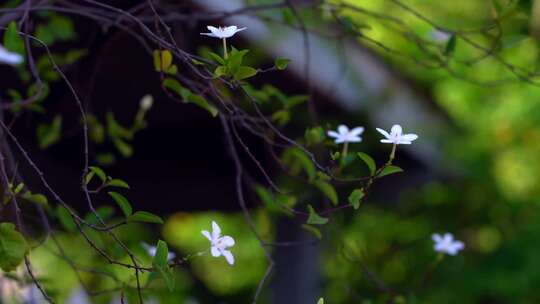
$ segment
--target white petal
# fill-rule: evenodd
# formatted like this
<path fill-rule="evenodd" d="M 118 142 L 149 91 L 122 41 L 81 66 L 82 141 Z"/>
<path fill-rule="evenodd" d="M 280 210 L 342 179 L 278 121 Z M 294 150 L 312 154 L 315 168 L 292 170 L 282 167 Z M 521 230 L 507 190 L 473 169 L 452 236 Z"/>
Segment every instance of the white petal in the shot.
<path fill-rule="evenodd" d="M 176 257 L 175 253 L 169 252 L 168 254 L 168 258 L 166 259 L 170 260 L 174 259 Z"/>
<path fill-rule="evenodd" d="M 435 233 L 433 234 L 432 235 L 432 240 L 438 243 L 439 241 L 440 243 L 442 239 L 440 234 L 436 233 Z"/>
<path fill-rule="evenodd" d="M 334 131 L 328 131 L 327 134 L 328 136 L 336 138 L 340 137 L 340 134 Z"/>
<path fill-rule="evenodd" d="M 414 134 L 405 134 L 401 136 L 401 139 L 407 141 L 411 142 L 417 139 L 418 137 L 418 135 Z"/>
<path fill-rule="evenodd" d="M 392 126 L 390 134 L 391 133 L 393 135 L 401 135 L 402 133 L 402 127 L 400 125 L 396 124 Z"/>
<path fill-rule="evenodd" d="M 338 137 L 335 141 L 336 144 L 340 144 L 345 142 L 346 141 L 344 137 L 340 136 L 341 137 Z"/>
<path fill-rule="evenodd" d="M 221 230 L 218 224 L 214 221 L 212 221 L 212 239 L 215 240 L 219 238 L 221 234 Z"/>
<path fill-rule="evenodd" d="M 390 138 L 391 137 L 389 133 L 386 131 L 380 128 L 376 128 L 377 131 L 387 138 Z"/>
<path fill-rule="evenodd" d="M 395 142 L 393 140 L 387 139 L 383 139 L 379 141 L 382 143 L 389 143 L 393 144 Z"/>
<path fill-rule="evenodd" d="M 410 144 L 408 145 L 412 144 L 412 142 L 403 140 L 401 140 L 401 139 L 397 141 L 396 144 Z"/>
<path fill-rule="evenodd" d="M 349 128 L 345 125 L 339 125 L 338 128 L 338 132 L 342 135 L 347 134 L 349 132 Z"/>
<path fill-rule="evenodd" d="M 208 231 L 204 230 L 203 229 L 202 234 L 210 241 L 212 241 L 212 237 L 210 233 Z"/>
<path fill-rule="evenodd" d="M 361 142 L 362 140 L 362 138 L 358 136 L 350 136 L 345 140 L 348 142 Z"/>
<path fill-rule="evenodd" d="M 213 257 L 217 257 L 221 256 L 221 252 L 217 247 L 213 246 L 211 248 L 211 254 Z"/>
<path fill-rule="evenodd" d="M 222 254 L 226 259 L 227 261 L 230 265 L 234 265 L 234 257 L 231 252 L 227 250 L 223 250 L 222 253 Z"/>
<path fill-rule="evenodd" d="M 364 127 L 358 127 L 354 128 L 348 133 L 354 136 L 357 136 L 363 133 L 364 131 Z"/>
<path fill-rule="evenodd" d="M 443 237 L 443 242 L 447 243 L 451 243 L 453 240 L 453 235 L 450 233 L 445 233 Z"/>
<path fill-rule="evenodd" d="M 204 35 L 212 37 L 219 38 L 219 37 L 212 33 L 201 33 L 199 34 Z"/>
<path fill-rule="evenodd" d="M 221 239 L 221 243 L 226 247 L 231 247 L 235 245 L 235 242 L 233 238 L 229 236 L 223 236 Z"/>

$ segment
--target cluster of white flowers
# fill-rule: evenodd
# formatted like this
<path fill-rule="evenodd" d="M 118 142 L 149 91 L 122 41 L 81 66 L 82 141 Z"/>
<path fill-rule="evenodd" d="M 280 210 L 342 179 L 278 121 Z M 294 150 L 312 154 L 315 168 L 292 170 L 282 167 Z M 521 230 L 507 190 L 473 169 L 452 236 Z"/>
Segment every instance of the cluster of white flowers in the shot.
<path fill-rule="evenodd" d="M 358 142 L 362 142 L 362 138 L 359 136 L 363 133 L 364 129 L 363 127 L 357 127 L 350 129 L 345 125 L 339 125 L 337 131 L 337 132 L 332 130 L 327 132 L 328 136 L 335 138 L 335 144 Z M 396 145 L 401 144 L 410 144 L 419 137 L 415 134 L 404 134 L 401 126 L 397 124 L 392 126 L 390 133 L 380 128 L 375 129 L 386 137 L 380 141 L 383 143 L 388 143 Z"/>

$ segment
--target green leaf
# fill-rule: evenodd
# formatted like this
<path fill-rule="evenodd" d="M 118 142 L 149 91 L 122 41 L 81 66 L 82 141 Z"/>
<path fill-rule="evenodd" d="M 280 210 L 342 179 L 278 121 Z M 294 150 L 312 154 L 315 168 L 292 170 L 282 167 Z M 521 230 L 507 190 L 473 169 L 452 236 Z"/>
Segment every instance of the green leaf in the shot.
<path fill-rule="evenodd" d="M 153 264 L 157 266 L 159 266 L 165 269 L 168 267 L 168 256 L 169 252 L 167 243 L 159 239 L 156 248 L 156 252 L 153 258 Z"/>
<path fill-rule="evenodd" d="M 56 210 L 56 214 L 60 222 L 65 229 L 70 232 L 74 232 L 77 231 L 77 226 L 68 210 L 62 206 L 58 206 Z"/>
<path fill-rule="evenodd" d="M 306 143 L 309 146 L 315 145 L 320 143 L 324 141 L 325 137 L 325 133 L 323 128 L 319 126 L 313 128 L 309 128 L 305 131 L 305 135 Z"/>
<path fill-rule="evenodd" d="M 132 210 L 133 212 L 131 205 L 127 199 L 122 194 L 115 192 L 110 191 L 112 192 L 108 192 L 108 193 L 114 200 L 119 206 L 126 217 L 130 217 L 131 214 L 132 216 Z"/>
<path fill-rule="evenodd" d="M 19 35 L 16 23 L 17 22 L 13 21 L 9 23 L 9 24 L 6 31 L 5 30 L 3 39 L 4 45 L 4 47 L 8 50 L 23 55 L 25 54 L 25 49 L 24 42 L 21 36 Z"/>
<path fill-rule="evenodd" d="M 15 230 L 15 226 L 11 223 L 0 223 L 0 269 L 6 272 L 12 271 L 16 269 L 18 265 L 22 262 L 29 248 L 27 243 L 23 236 L 19 232 Z"/>
<path fill-rule="evenodd" d="M 224 65 L 226 64 L 225 59 L 224 59 L 219 55 L 215 53 L 212 52 L 208 52 L 207 55 L 216 62 L 222 65 Z"/>
<path fill-rule="evenodd" d="M 96 166 L 89 166 L 89 169 L 91 173 L 93 173 L 99 177 L 102 182 L 105 182 L 107 178 L 106 175 L 106 173 L 100 168 Z"/>
<path fill-rule="evenodd" d="M 358 152 L 357 155 L 362 159 L 369 169 L 369 170 L 372 175 L 375 173 L 376 169 L 376 164 L 373 158 L 367 154 L 362 152 Z"/>
<path fill-rule="evenodd" d="M 127 182 L 124 181 L 120 179 L 111 179 L 105 184 L 108 186 L 112 186 L 116 187 L 129 189 L 130 188 Z"/>
<path fill-rule="evenodd" d="M 379 177 L 379 178 L 384 176 L 396 173 L 403 172 L 403 170 L 399 167 L 392 165 L 388 165 L 390 166 L 387 166 L 381 171 L 377 177 Z"/>
<path fill-rule="evenodd" d="M 138 211 L 128 217 L 128 222 L 142 222 L 155 223 L 162 224 L 164 223 L 162 219 L 158 216 L 148 212 L 142 211 Z"/>
<path fill-rule="evenodd" d="M 113 140 L 114 147 L 115 146 L 122 156 L 126 157 L 131 157 L 133 154 L 133 149 L 131 145 L 123 140 L 119 138 L 117 138 Z"/>
<path fill-rule="evenodd" d="M 219 112 L 217 108 L 211 104 L 203 97 L 199 95 L 194 94 L 190 94 L 188 98 L 188 102 L 192 103 L 208 111 L 212 116 L 212 117 L 216 117 L 217 116 Z"/>
<path fill-rule="evenodd" d="M 337 193 L 335 189 L 330 183 L 320 180 L 317 180 L 312 183 L 328 198 L 329 198 L 333 205 L 337 205 L 338 203 L 338 197 Z"/>
<path fill-rule="evenodd" d="M 243 50 L 239 51 L 237 50 L 233 47 L 231 52 L 228 57 L 226 61 L 226 65 L 231 74 L 236 74 L 242 68 L 242 64 L 244 56 L 250 51 L 248 50 Z"/>
<path fill-rule="evenodd" d="M 313 234 L 316 238 L 321 239 L 322 239 L 322 234 L 319 229 L 313 226 L 307 224 L 303 224 L 301 227 L 305 230 Z"/>
<path fill-rule="evenodd" d="M 358 209 L 360 205 L 361 200 L 364 196 L 365 194 L 363 190 L 364 189 L 354 189 L 350 194 L 348 198 L 349 203 L 353 206 L 354 209 Z"/>
<path fill-rule="evenodd" d="M 310 181 L 314 180 L 316 176 L 316 170 L 315 166 L 309 157 L 301 150 L 297 148 L 290 148 L 285 151 L 282 157 L 284 164 L 288 166 L 292 174 L 297 174 L 303 169 L 308 177 Z"/>
<path fill-rule="evenodd" d="M 171 292 L 174 291 L 174 287 L 175 285 L 174 281 L 174 277 L 170 268 L 170 267 L 165 268 L 158 266 L 156 266 L 156 268 L 161 276 L 164 280 L 167 286 L 167 287 Z"/>
<path fill-rule="evenodd" d="M 256 75 L 258 71 L 255 69 L 251 67 L 247 66 L 240 66 L 234 74 L 234 78 L 239 81 L 245 79 L 252 77 Z"/>
<path fill-rule="evenodd" d="M 319 304 L 324 304 L 324 298 L 319 298 L 318 302 L 316 303 Z"/>
<path fill-rule="evenodd" d="M 445 48 L 444 54 L 447 56 L 451 55 L 454 51 L 456 47 L 457 42 L 457 38 L 455 34 L 452 34 L 452 35 L 448 41 Z"/>
<path fill-rule="evenodd" d="M 290 61 L 289 59 L 281 58 L 277 58 L 274 63 L 275 68 L 279 70 L 285 70 L 287 68 L 288 64 Z"/>
<path fill-rule="evenodd" d="M 157 72 L 166 71 L 171 67 L 172 62 L 173 58 L 172 53 L 168 50 L 154 50 L 153 55 L 154 63 L 154 67 Z"/>
<path fill-rule="evenodd" d="M 34 194 L 29 191 L 26 191 L 22 196 L 22 198 L 31 202 L 39 204 L 44 206 L 48 205 L 48 201 L 47 197 L 42 194 Z"/>
<path fill-rule="evenodd" d="M 309 212 L 309 216 L 307 220 L 307 224 L 314 225 L 323 225 L 327 223 L 328 221 L 328 219 L 317 214 L 313 207 L 310 205 L 307 206 Z"/>
<path fill-rule="evenodd" d="M 224 76 L 228 74 L 227 67 L 223 66 L 218 66 L 214 71 L 214 76 L 217 78 Z"/>
<path fill-rule="evenodd" d="M 37 129 L 37 135 L 40 148 L 44 149 L 58 142 L 61 136 L 62 116 L 56 115 L 50 124 L 40 124 Z"/>

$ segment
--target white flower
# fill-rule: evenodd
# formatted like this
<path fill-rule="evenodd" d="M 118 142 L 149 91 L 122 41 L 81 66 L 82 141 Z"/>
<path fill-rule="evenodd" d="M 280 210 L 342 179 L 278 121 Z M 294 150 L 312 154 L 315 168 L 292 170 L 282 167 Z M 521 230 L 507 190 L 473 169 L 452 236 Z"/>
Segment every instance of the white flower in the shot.
<path fill-rule="evenodd" d="M 144 95 L 140 101 L 140 108 L 145 111 L 149 110 L 152 106 L 154 101 L 153 97 L 150 95 Z"/>
<path fill-rule="evenodd" d="M 0 45 L 0 63 L 3 63 L 11 65 L 16 65 L 21 64 L 24 60 L 23 56 L 17 53 L 11 52 L 4 48 L 4 47 Z"/>
<path fill-rule="evenodd" d="M 233 238 L 229 236 L 221 236 L 221 229 L 215 221 L 212 221 L 212 233 L 205 230 L 202 231 L 202 234 L 210 241 L 211 245 L 211 253 L 213 257 L 224 256 L 227 261 L 230 265 L 234 265 L 234 257 L 231 252 L 227 248 L 234 246 L 235 242 Z"/>
<path fill-rule="evenodd" d="M 211 33 L 201 33 L 201 35 L 204 35 L 217 38 L 223 39 L 231 37 L 236 34 L 236 33 L 246 29 L 246 27 L 240 28 L 236 26 L 218 27 L 217 28 L 213 26 L 207 26 L 207 27 L 210 32 Z"/>
<path fill-rule="evenodd" d="M 381 140 L 382 143 L 403 144 L 410 144 L 419 137 L 415 134 L 403 134 L 402 128 L 401 126 L 396 124 L 392 126 L 390 134 L 384 130 L 379 128 L 376 128 L 378 132 L 379 132 L 385 136 L 387 138 Z"/>
<path fill-rule="evenodd" d="M 157 247 L 144 243 L 142 243 L 142 245 L 150 256 L 154 257 L 156 253 L 157 249 Z M 175 254 L 171 252 L 168 252 L 168 255 L 167 260 L 169 261 L 175 258 Z"/>
<path fill-rule="evenodd" d="M 336 144 L 352 142 L 361 142 L 362 140 L 363 139 L 359 136 L 363 133 L 364 129 L 363 127 L 357 127 L 350 130 L 347 126 L 343 125 L 339 125 L 337 131 L 329 131 L 327 132 L 328 136 L 335 138 L 335 142 Z"/>
<path fill-rule="evenodd" d="M 445 253 L 453 256 L 457 254 L 460 250 L 464 249 L 464 243 L 460 241 L 454 239 L 453 235 L 450 233 L 446 233 L 442 236 L 436 233 L 432 235 L 433 242 L 435 242 L 434 247 L 434 251 Z"/>
<path fill-rule="evenodd" d="M 449 33 L 444 31 L 438 30 L 437 31 L 436 29 L 429 32 L 429 35 L 432 40 L 436 42 L 445 42 L 449 40 L 452 35 Z"/>

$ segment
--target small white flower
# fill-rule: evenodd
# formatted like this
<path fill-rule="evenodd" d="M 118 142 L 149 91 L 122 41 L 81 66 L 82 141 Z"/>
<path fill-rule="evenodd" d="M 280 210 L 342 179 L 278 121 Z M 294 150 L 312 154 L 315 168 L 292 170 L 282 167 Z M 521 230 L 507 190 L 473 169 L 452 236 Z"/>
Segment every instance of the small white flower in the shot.
<path fill-rule="evenodd" d="M 157 247 L 144 243 L 142 243 L 142 245 L 150 256 L 154 257 L 156 253 L 157 249 Z M 168 252 L 168 255 L 167 260 L 169 261 L 175 258 L 175 254 L 171 252 Z"/>
<path fill-rule="evenodd" d="M 339 125 L 337 131 L 329 131 L 327 132 L 328 136 L 335 138 L 335 142 L 336 144 L 352 142 L 361 142 L 362 140 L 363 139 L 359 136 L 364 132 L 364 127 L 357 127 L 350 130 L 347 126 L 343 125 Z"/>
<path fill-rule="evenodd" d="M 436 42 L 447 42 L 450 38 L 452 35 L 449 33 L 444 31 L 438 30 L 437 31 L 436 29 L 429 32 L 429 35 L 432 40 Z"/>
<path fill-rule="evenodd" d="M 233 238 L 229 236 L 221 236 L 221 229 L 215 221 L 212 221 L 212 233 L 205 230 L 202 231 L 202 234 L 210 241 L 211 245 L 211 253 L 213 257 L 224 256 L 227 261 L 230 265 L 234 265 L 234 257 L 231 252 L 227 248 L 234 246 L 235 242 Z"/>
<path fill-rule="evenodd" d="M 419 137 L 415 134 L 403 134 L 402 127 L 396 124 L 391 127 L 391 132 L 389 133 L 382 129 L 378 128 L 376 128 L 378 132 L 379 132 L 385 136 L 387 138 L 381 140 L 382 143 L 401 144 L 410 144 Z"/>
<path fill-rule="evenodd" d="M 3 63 L 15 66 L 21 64 L 24 60 L 23 56 L 17 53 L 11 52 L 6 49 L 2 46 L 0 44 L 0 63 Z"/>
<path fill-rule="evenodd" d="M 460 250 L 464 249 L 464 243 L 458 240 L 454 240 L 454 236 L 450 233 L 445 233 L 442 237 L 440 234 L 434 233 L 432 236 L 433 241 L 435 242 L 434 246 L 434 250 L 438 252 L 445 253 L 453 256 L 457 254 Z"/>
<path fill-rule="evenodd" d="M 141 100 L 140 101 L 140 108 L 145 111 L 147 111 L 152 107 L 154 100 L 152 96 L 148 94 L 148 95 L 143 96 Z"/>
<path fill-rule="evenodd" d="M 211 26 L 207 26 L 207 27 L 210 32 L 211 33 L 201 33 L 201 35 L 204 35 L 217 38 L 223 39 L 231 37 L 237 33 L 246 29 L 246 27 L 240 28 L 236 26 L 218 27 Z"/>

